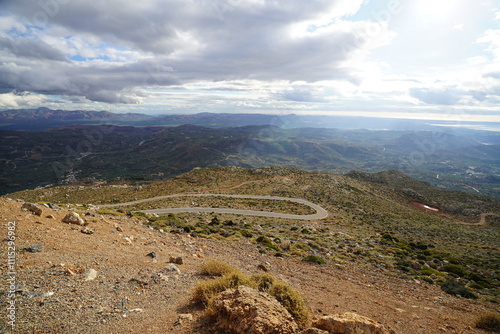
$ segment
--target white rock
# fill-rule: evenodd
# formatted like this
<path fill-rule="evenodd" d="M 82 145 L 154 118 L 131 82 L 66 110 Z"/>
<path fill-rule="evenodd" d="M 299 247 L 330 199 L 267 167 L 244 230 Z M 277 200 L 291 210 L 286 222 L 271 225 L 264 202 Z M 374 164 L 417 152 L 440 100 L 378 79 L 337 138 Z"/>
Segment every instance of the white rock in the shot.
<path fill-rule="evenodd" d="M 88 269 L 83 273 L 83 277 L 85 281 L 87 281 L 94 280 L 97 276 L 97 271 L 93 269 Z"/>
<path fill-rule="evenodd" d="M 62 222 L 72 224 L 80 225 L 81 226 L 85 226 L 89 224 L 77 213 L 75 212 L 69 212 L 62 220 Z"/>

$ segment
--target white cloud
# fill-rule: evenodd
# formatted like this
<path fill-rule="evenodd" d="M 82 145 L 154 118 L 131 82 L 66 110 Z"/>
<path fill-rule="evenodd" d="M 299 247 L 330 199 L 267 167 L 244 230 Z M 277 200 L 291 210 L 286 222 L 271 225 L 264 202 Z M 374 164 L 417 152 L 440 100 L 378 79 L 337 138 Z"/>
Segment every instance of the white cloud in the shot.
<path fill-rule="evenodd" d="M 241 111 L 310 112 L 404 110 L 440 110 L 444 106 L 473 106 L 484 111 L 496 106 L 499 89 L 500 31 L 492 29 L 485 31 L 482 20 L 499 19 L 499 7 L 492 11 L 492 0 L 484 0 L 490 5 L 467 6 L 472 0 L 445 1 L 451 8 L 426 0 L 415 3 L 401 3 L 397 11 L 376 7 L 377 2 L 360 0 L 216 0 L 109 0 L 105 1 L 55 0 L 34 2 L 27 0 L 4 0 L 0 17 L 0 88 L 2 106 L 25 105 L 38 101 L 45 106 L 64 103 L 68 106 L 109 108 L 112 103 L 116 109 L 184 111 Z M 13 94 L 25 91 L 34 93 L 23 96 Z M 55 95 L 56 100 L 42 98 Z"/>
<path fill-rule="evenodd" d="M 486 46 L 486 50 L 492 53 L 496 61 L 500 61 L 500 29 L 496 30 L 490 29 L 492 30 L 487 30 L 477 41 L 478 43 L 487 45 Z"/>

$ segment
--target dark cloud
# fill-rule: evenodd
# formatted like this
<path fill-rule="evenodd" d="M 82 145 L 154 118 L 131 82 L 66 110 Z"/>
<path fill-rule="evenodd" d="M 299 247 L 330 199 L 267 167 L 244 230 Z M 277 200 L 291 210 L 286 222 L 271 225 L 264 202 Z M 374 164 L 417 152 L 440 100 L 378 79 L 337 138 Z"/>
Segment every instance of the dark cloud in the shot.
<path fill-rule="evenodd" d="M 340 29 L 333 28 L 306 35 L 292 35 L 291 26 L 327 15 L 334 18 L 339 0 L 283 1 L 242 2 L 229 0 L 213 0 L 125 1 L 41 0 L 36 2 L 25 0 L 6 0 L 3 5 L 5 10 L 28 26 L 37 26 L 35 35 L 52 34 L 52 40 L 78 36 L 99 45 L 110 45 L 116 52 L 125 49 L 140 55 L 135 62 L 91 62 L 81 63 L 68 61 L 65 51 L 36 38 L 20 37 L 12 39 L 2 38 L 0 42 L 9 52 L 10 62 L 0 63 L 0 90 L 23 90 L 41 93 L 85 97 L 91 100 L 113 103 L 135 103 L 141 99 L 136 90 L 143 87 L 179 85 L 201 81 L 243 80 L 248 79 L 271 81 L 281 80 L 313 82 L 324 80 L 347 80 L 355 83 L 359 81 L 342 63 L 354 49 L 366 47 L 366 42 L 360 43 L 358 37 L 363 28 L 359 25 Z"/>
<path fill-rule="evenodd" d="M 17 57 L 21 57 L 32 58 L 40 60 L 45 60 L 68 61 L 64 53 L 52 46 L 40 40 L 36 40 L 23 37 L 16 38 L 16 39 L 9 38 L 5 38 L 0 37 L 0 48 L 11 53 Z"/>

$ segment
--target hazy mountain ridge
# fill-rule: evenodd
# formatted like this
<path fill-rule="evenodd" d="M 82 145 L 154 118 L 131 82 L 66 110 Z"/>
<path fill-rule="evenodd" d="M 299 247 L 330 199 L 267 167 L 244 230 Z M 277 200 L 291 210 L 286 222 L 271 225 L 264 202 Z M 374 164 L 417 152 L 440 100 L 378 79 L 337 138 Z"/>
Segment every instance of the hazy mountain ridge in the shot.
<path fill-rule="evenodd" d="M 121 114 L 104 111 L 72 110 L 74 111 L 62 110 L 53 110 L 46 108 L 38 108 L 36 109 L 19 109 L 0 111 L 0 129 L 25 130 L 39 130 L 72 124 L 92 124 L 111 123 L 120 124 L 140 121 L 154 117 L 136 113 L 127 113 Z"/>
<path fill-rule="evenodd" d="M 137 113 L 115 113 L 107 111 L 71 110 L 53 110 L 46 108 L 36 109 L 17 109 L 0 111 L 0 129 L 34 131 L 68 125 L 78 124 L 95 125 L 106 124 L 110 125 L 147 126 L 163 126 L 168 127 L 189 124 L 210 127 L 237 127 L 255 125 L 277 126 L 283 128 L 301 128 L 356 129 L 365 129 L 381 131 L 419 131 L 426 130 L 438 133 L 450 133 L 470 137 L 487 144 L 500 144 L 500 138 L 498 134 L 500 130 L 500 123 L 490 123 L 455 121 L 446 121 L 410 119 L 397 119 L 373 117 L 326 115 L 278 114 L 248 113 L 211 113 L 207 112 L 188 114 L 149 115 Z M 439 140 L 438 136 L 432 140 Z"/>

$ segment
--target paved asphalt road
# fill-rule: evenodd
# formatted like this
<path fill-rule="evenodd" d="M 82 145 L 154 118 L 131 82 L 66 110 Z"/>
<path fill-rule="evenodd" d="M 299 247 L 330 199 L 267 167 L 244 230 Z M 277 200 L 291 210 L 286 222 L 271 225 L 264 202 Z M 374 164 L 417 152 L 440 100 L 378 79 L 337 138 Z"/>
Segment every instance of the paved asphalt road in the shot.
<path fill-rule="evenodd" d="M 139 210 L 134 212 L 140 212 L 152 214 L 162 214 L 188 212 L 192 212 L 196 213 L 201 212 L 210 212 L 234 214 L 253 216 L 258 216 L 287 219 L 310 220 L 324 219 L 324 218 L 328 217 L 328 212 L 320 206 L 306 200 L 297 198 L 292 198 L 273 196 L 245 195 L 219 194 L 177 194 L 173 195 L 160 196 L 146 199 L 123 203 L 108 205 L 100 205 L 101 208 L 107 208 L 132 205 L 169 198 L 180 197 L 201 197 L 216 196 L 232 198 L 257 199 L 272 200 L 280 200 L 298 203 L 306 205 L 316 210 L 316 214 L 306 215 L 300 215 L 280 213 L 264 211 L 221 208 L 188 207 L 180 208 L 164 208 L 145 210 Z"/>

